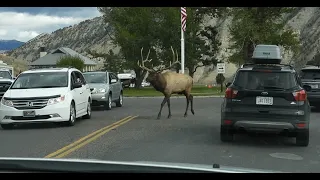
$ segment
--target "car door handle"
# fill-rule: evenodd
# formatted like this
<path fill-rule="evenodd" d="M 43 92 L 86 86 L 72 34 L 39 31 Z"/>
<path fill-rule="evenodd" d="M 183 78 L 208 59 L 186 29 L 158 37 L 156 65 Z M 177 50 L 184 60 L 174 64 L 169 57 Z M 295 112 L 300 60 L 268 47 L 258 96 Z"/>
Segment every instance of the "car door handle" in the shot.
<path fill-rule="evenodd" d="M 83 92 L 80 92 L 81 95 Z"/>

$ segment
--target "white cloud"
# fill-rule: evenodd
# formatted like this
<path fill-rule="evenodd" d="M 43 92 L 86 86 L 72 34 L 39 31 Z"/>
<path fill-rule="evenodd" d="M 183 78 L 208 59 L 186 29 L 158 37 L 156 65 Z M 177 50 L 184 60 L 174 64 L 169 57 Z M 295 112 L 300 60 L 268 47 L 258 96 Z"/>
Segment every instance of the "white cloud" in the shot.
<path fill-rule="evenodd" d="M 5 36 L 7 34 L 7 30 L 3 29 L 0 29 L 0 36 Z"/>
<path fill-rule="evenodd" d="M 0 39 L 5 39 L 7 40 L 14 39 L 25 42 L 38 35 L 42 33 L 50 33 L 60 28 L 76 24 L 80 22 L 100 15 L 96 9 L 89 9 L 85 11 L 80 10 L 73 12 L 68 12 L 68 16 L 65 12 L 64 16 L 52 15 L 40 14 L 32 14 L 25 12 L 12 12 L 8 11 L 0 12 Z M 84 15 L 88 17 L 83 17 L 83 12 L 87 13 Z M 88 16 L 88 12 L 92 11 L 89 17 Z"/>
<path fill-rule="evenodd" d="M 23 39 L 31 39 L 39 35 L 40 34 L 34 31 L 21 31 L 20 33 L 19 31 L 18 38 Z"/>

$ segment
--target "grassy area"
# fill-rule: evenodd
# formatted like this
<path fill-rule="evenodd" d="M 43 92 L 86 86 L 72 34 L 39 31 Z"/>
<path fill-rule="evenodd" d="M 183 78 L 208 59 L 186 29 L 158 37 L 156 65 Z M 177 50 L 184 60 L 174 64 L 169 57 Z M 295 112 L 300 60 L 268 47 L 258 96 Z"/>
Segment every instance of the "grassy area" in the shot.
<path fill-rule="evenodd" d="M 159 96 L 163 96 L 163 94 L 157 91 L 152 87 L 144 87 L 146 88 L 137 89 L 133 88 L 127 89 L 129 88 L 124 89 L 124 96 L 129 97 L 150 97 Z M 198 86 L 194 86 L 191 93 L 194 95 L 192 96 L 204 96 L 219 95 L 223 95 L 224 93 L 225 92 L 220 93 L 220 87 L 217 87 L 209 88 L 203 85 L 203 86 L 196 85 Z M 178 95 L 174 95 L 172 96 L 176 96 Z M 223 91 L 225 90 L 224 88 Z"/>

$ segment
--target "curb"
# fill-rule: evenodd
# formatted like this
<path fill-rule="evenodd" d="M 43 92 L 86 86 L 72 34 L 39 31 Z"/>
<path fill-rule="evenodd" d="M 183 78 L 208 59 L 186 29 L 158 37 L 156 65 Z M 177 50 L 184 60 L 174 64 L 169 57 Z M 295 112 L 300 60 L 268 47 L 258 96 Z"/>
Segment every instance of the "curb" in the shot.
<path fill-rule="evenodd" d="M 137 96 L 137 97 L 132 96 L 128 97 L 129 96 L 124 96 L 124 98 L 136 98 L 143 99 L 158 98 L 162 99 L 165 97 L 161 96 L 145 97 L 141 97 Z M 225 96 L 211 95 L 213 96 L 193 96 L 193 98 L 221 98 Z M 183 96 L 173 96 L 170 98 L 181 98 L 185 99 L 185 97 Z"/>

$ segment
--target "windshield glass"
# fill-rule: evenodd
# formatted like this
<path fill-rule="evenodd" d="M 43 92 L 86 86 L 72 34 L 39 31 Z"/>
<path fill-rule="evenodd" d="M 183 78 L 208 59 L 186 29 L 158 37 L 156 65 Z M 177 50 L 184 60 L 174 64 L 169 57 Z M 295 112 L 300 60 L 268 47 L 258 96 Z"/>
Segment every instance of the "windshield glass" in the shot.
<path fill-rule="evenodd" d="M 12 79 L 11 74 L 7 71 L 0 71 L 0 79 Z"/>
<path fill-rule="evenodd" d="M 306 70 L 300 77 L 300 71 L 304 69 L 317 69 L 320 62 L 320 7 L 271 7 L 257 7 L 220 7 L 214 0 L 214 6 L 204 7 L 132 7 L 128 6 L 116 7 L 0 7 L 0 71 L 12 71 L 13 79 L 3 79 L 9 74 L 0 75 L 0 157 L 49 158 L 51 162 L 58 159 L 144 162 L 185 163 L 209 165 L 210 169 L 222 169 L 226 167 L 262 169 L 289 172 L 320 172 L 320 97 L 320 72 Z M 65 167 L 85 169 L 68 163 Z M 50 165 L 41 161 L 43 167 Z M 103 170 L 93 165 L 92 169 Z M 13 167 L 26 167 L 27 163 L 22 165 Z M 53 72 L 33 74 L 35 72 Z"/>
<path fill-rule="evenodd" d="M 245 89 L 256 90 L 263 90 L 268 88 L 279 89 L 290 89 L 297 86 L 297 82 L 294 74 L 290 72 L 276 72 L 270 73 L 266 72 L 254 71 L 239 71 L 239 72 L 236 77 L 235 81 L 235 85 Z"/>
<path fill-rule="evenodd" d="M 85 73 L 83 74 L 88 84 L 89 83 L 107 83 L 106 77 L 106 73 Z"/>
<path fill-rule="evenodd" d="M 68 76 L 67 72 L 40 72 L 38 73 L 25 73 L 18 76 L 18 77 L 12 86 L 11 89 L 25 89 L 44 88 L 49 88 L 64 87 L 68 87 Z"/>
<path fill-rule="evenodd" d="M 301 75 L 301 79 L 320 79 L 320 70 L 316 70 L 317 69 L 313 70 L 302 70 L 300 74 Z"/>

